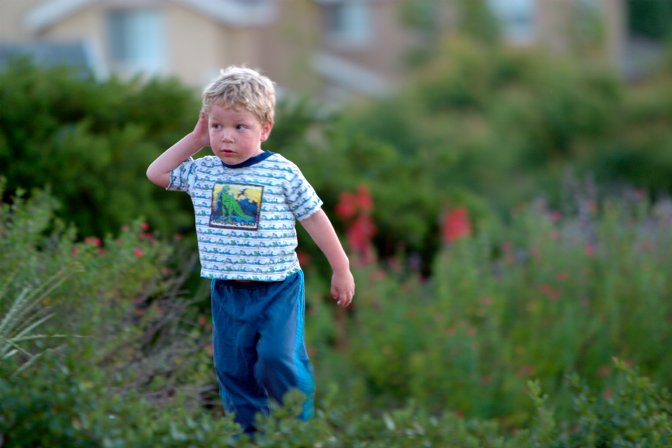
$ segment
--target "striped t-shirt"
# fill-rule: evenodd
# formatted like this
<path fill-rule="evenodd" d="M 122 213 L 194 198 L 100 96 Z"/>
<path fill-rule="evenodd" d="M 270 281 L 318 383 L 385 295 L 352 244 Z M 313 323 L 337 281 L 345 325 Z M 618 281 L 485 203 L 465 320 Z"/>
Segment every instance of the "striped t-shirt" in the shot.
<path fill-rule="evenodd" d="M 280 281 L 300 269 L 296 253 L 297 241 L 295 221 L 306 219 L 321 208 L 322 202 L 296 165 L 281 155 L 267 151 L 238 165 L 227 165 L 215 156 L 187 160 L 171 172 L 168 190 L 188 192 L 193 202 L 202 277 L 217 279 L 271 281 Z"/>

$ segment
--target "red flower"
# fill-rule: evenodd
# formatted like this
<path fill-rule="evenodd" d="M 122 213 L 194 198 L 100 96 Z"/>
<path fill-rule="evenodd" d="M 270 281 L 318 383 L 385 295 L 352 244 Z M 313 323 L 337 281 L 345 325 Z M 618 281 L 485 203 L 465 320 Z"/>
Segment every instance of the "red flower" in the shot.
<path fill-rule="evenodd" d="M 471 234 L 471 225 L 467 209 L 464 207 L 459 207 L 447 212 L 443 214 L 441 221 L 441 231 L 444 243 L 448 244 L 459 239 L 467 237 Z"/>
<path fill-rule="evenodd" d="M 299 260 L 299 264 L 302 266 L 306 266 L 310 263 L 311 259 L 310 255 L 306 252 L 298 249 L 297 254 Z"/>
<path fill-rule="evenodd" d="M 596 255 L 596 250 L 594 245 L 589 243 L 590 244 L 586 244 L 585 249 L 585 254 L 590 257 L 592 257 Z"/>
<path fill-rule="evenodd" d="M 373 206 L 373 200 L 366 185 L 359 185 L 355 194 L 352 193 L 344 192 L 340 194 L 339 201 L 335 209 L 337 215 L 342 219 L 347 220 L 354 217 L 358 214 L 369 214 Z"/>
<path fill-rule="evenodd" d="M 375 226 L 371 217 L 371 211 L 373 207 L 373 200 L 366 186 L 360 184 L 355 194 L 346 192 L 341 193 L 339 201 L 335 209 L 336 214 L 344 221 L 349 224 L 347 231 L 347 238 L 351 249 L 361 255 L 363 261 L 369 262 L 374 260 L 372 239 L 376 232 Z"/>
<path fill-rule="evenodd" d="M 347 220 L 353 217 L 357 212 L 357 207 L 355 201 L 355 196 L 346 192 L 340 194 L 339 202 L 336 206 L 335 211 L 338 216 L 344 220 Z"/>
<path fill-rule="evenodd" d="M 139 258 L 143 256 L 143 253 L 141 248 L 137 247 L 134 250 L 134 255 Z"/>
<path fill-rule="evenodd" d="M 561 292 L 551 286 L 552 285 L 546 284 L 541 284 L 539 287 L 540 292 L 552 300 L 558 300 L 561 296 Z"/>
<path fill-rule="evenodd" d="M 102 246 L 102 242 L 100 238 L 96 237 L 86 237 L 85 239 L 85 243 L 89 245 L 94 245 L 92 246 L 100 247 Z"/>
<path fill-rule="evenodd" d="M 355 219 L 355 220 L 347 230 L 347 237 L 351 248 L 358 253 L 365 255 L 369 255 L 371 250 L 371 241 L 376 232 L 376 229 L 374 224 L 370 217 L 366 215 L 362 215 Z"/>
<path fill-rule="evenodd" d="M 355 196 L 357 207 L 358 205 L 359 210 L 365 213 L 369 213 L 373 206 L 373 200 L 369 192 L 367 187 L 361 184 L 357 189 L 356 198 Z"/>

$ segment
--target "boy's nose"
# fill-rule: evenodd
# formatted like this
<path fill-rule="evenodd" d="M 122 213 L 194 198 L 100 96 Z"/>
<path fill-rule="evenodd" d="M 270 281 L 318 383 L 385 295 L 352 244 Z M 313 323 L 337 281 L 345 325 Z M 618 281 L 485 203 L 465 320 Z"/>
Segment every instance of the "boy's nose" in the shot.
<path fill-rule="evenodd" d="M 224 132 L 222 135 L 222 141 L 227 142 L 233 142 L 233 137 L 231 133 L 229 132 Z"/>

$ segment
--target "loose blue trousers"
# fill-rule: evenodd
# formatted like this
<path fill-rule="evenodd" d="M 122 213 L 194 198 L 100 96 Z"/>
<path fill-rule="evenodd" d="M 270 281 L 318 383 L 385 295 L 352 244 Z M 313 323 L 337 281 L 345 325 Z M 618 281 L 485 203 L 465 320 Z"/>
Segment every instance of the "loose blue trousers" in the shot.
<path fill-rule="evenodd" d="M 297 389 L 305 394 L 306 398 L 300 418 L 305 420 L 311 417 L 313 412 L 314 386 L 312 367 L 305 347 L 304 334 L 305 295 L 303 272 L 299 271 L 281 282 L 240 282 L 225 280 L 213 280 L 211 286 L 213 329 L 214 362 L 222 400 L 225 410 L 235 414 L 235 419 L 248 434 L 255 431 L 254 423 L 255 413 L 269 413 L 269 398 L 281 403 L 284 396 L 290 390 Z"/>

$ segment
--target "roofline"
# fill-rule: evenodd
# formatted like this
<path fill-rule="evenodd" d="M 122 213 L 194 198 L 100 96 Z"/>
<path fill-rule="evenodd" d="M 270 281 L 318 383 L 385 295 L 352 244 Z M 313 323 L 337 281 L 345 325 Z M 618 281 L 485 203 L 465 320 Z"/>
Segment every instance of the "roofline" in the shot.
<path fill-rule="evenodd" d="M 28 29 L 33 32 L 39 31 L 68 16 L 97 0 L 51 0 L 33 8 L 26 17 L 25 24 Z"/>
<path fill-rule="evenodd" d="M 373 96 L 380 96 L 389 93 L 392 87 L 390 82 L 382 76 L 372 71 L 341 58 L 327 53 L 322 52 L 315 54 L 311 60 L 311 67 L 323 77 L 355 92 L 362 93 Z"/>
<path fill-rule="evenodd" d="M 216 5 L 210 0 L 174 0 L 185 5 L 190 6 L 199 11 L 214 18 L 219 21 L 225 24 L 242 26 L 259 25 L 267 24 L 273 21 L 277 14 L 277 1 L 273 0 L 245 6 L 238 1 L 227 1 L 224 7 Z"/>
<path fill-rule="evenodd" d="M 237 26 L 243 26 L 262 25 L 270 23 L 277 15 L 277 1 L 271 0 L 246 6 L 237 1 L 222 0 L 221 5 L 217 5 L 210 0 L 172 0 L 209 16 L 222 23 Z M 96 3 L 105 4 L 105 0 L 50 0 L 32 9 L 26 17 L 25 24 L 29 31 L 37 32 L 46 28 L 85 7 Z M 108 2 L 111 6 L 117 2 Z M 133 5 L 129 1 L 125 5 Z"/>

